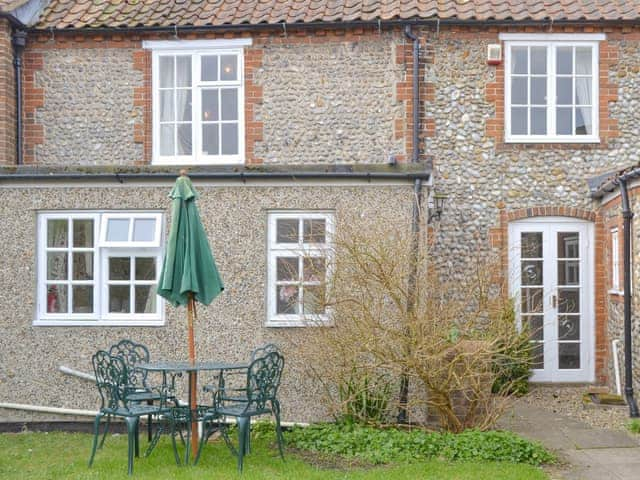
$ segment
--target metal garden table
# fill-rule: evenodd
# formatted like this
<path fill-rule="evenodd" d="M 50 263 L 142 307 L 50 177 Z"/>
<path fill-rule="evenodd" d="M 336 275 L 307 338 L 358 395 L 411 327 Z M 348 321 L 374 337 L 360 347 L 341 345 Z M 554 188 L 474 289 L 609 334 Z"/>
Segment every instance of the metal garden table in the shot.
<path fill-rule="evenodd" d="M 197 403 L 192 400 L 196 397 L 191 392 L 197 392 L 197 376 L 199 371 L 214 371 L 241 370 L 249 368 L 249 363 L 233 363 L 210 361 L 204 361 L 192 363 L 187 361 L 158 361 L 146 363 L 138 363 L 137 368 L 147 371 L 161 372 L 163 376 L 163 384 L 167 386 L 167 374 L 175 374 L 185 372 L 189 373 L 189 415 L 190 425 L 189 429 L 191 436 L 192 456 L 196 455 L 198 444 L 198 435 L 197 424 L 198 420 Z M 186 459 L 188 460 L 189 456 L 187 451 Z"/>

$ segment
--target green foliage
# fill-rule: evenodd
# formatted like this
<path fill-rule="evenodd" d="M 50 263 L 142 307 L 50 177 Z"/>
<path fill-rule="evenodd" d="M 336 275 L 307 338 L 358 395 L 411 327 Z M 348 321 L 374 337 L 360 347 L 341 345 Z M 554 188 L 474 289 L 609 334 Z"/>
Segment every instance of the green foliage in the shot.
<path fill-rule="evenodd" d="M 510 432 L 498 431 L 481 432 L 474 430 L 468 430 L 459 434 L 428 432 L 417 429 L 409 431 L 396 429 L 381 429 L 356 425 L 318 424 L 303 428 L 295 428 L 287 434 L 288 443 L 295 447 L 308 450 L 359 458 L 375 464 L 414 461 L 422 461 L 434 458 L 461 461 L 489 461 L 519 463 L 538 465 L 553 462 L 555 458 L 539 444 L 530 442 Z"/>
<path fill-rule="evenodd" d="M 636 419 L 632 419 L 627 426 L 627 429 L 632 433 L 636 434 L 640 434 L 640 420 Z"/>
<path fill-rule="evenodd" d="M 519 396 L 525 395 L 529 390 L 529 384 L 528 380 L 531 374 L 532 361 L 531 354 L 530 331 L 524 327 L 519 333 L 516 328 L 516 321 L 513 300 L 510 300 L 502 311 L 500 321 L 506 328 L 510 329 L 517 340 L 510 342 L 502 348 L 494 358 L 494 370 L 497 375 L 492 387 L 492 393 L 508 394 Z"/>
<path fill-rule="evenodd" d="M 339 387 L 339 397 L 343 410 L 337 421 L 348 423 L 355 423 L 378 424 L 382 423 L 386 420 L 388 407 L 392 392 L 392 384 L 385 375 L 375 375 L 353 368 L 350 375 Z"/>

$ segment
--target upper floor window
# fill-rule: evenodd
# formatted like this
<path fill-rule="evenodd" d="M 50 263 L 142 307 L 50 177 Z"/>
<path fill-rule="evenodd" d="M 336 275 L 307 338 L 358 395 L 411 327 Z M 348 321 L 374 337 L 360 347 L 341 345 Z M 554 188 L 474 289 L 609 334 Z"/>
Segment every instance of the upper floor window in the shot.
<path fill-rule="evenodd" d="M 234 40 L 188 41 L 154 41 L 144 42 L 144 47 L 153 49 L 153 164 L 232 164 L 244 162 L 244 108 L 243 45 L 251 44 L 249 39 Z"/>
<path fill-rule="evenodd" d="M 163 325 L 163 301 L 155 294 L 161 263 L 161 250 L 162 214 L 154 212 L 48 212 L 38 214 L 38 233 L 37 310 L 35 325 Z"/>
<path fill-rule="evenodd" d="M 620 261 L 619 238 L 618 228 L 614 228 L 610 230 L 611 238 L 611 292 L 616 293 L 621 290 L 620 285 Z"/>
<path fill-rule="evenodd" d="M 592 35 L 540 35 L 504 34 L 499 37 L 505 41 L 505 141 L 517 143 L 553 142 L 576 143 L 599 142 L 598 125 L 598 41 L 604 37 L 598 34 Z"/>

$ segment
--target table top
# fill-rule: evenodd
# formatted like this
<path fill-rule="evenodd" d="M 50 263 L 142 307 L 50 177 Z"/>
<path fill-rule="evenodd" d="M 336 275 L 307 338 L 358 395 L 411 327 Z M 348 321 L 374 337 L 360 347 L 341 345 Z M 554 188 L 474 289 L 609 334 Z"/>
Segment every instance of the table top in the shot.
<path fill-rule="evenodd" d="M 149 371 L 161 371 L 186 372 L 212 370 L 232 370 L 245 369 L 249 367 L 249 364 L 245 363 L 233 363 L 214 361 L 198 361 L 194 363 L 186 361 L 153 361 L 155 362 L 141 363 L 137 364 L 136 368 Z"/>

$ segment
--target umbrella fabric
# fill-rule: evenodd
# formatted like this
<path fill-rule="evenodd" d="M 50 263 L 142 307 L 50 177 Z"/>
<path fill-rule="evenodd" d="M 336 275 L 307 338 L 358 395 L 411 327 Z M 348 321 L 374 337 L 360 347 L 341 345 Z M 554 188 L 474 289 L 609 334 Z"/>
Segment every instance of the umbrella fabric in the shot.
<path fill-rule="evenodd" d="M 223 284 L 217 269 L 200 217 L 195 201 L 199 197 L 187 175 L 182 175 L 177 180 L 169 196 L 173 199 L 172 204 L 172 221 L 157 293 L 175 306 L 189 304 L 189 293 L 192 293 L 195 300 L 207 306 L 224 288 Z"/>

